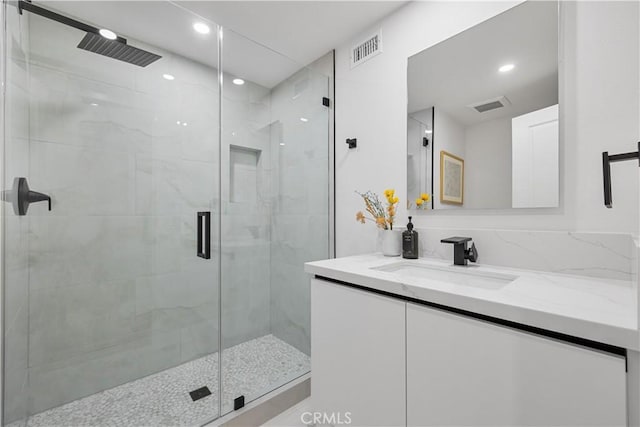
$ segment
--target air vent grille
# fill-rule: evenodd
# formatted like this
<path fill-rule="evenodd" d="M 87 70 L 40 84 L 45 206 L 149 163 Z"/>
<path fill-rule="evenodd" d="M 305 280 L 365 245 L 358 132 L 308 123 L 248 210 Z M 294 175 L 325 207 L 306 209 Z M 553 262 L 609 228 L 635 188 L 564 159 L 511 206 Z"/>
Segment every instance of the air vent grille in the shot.
<path fill-rule="evenodd" d="M 511 102 L 504 96 L 500 96 L 500 97 L 468 105 L 468 107 L 473 109 L 478 112 L 481 113 L 505 107 L 511 105 Z"/>
<path fill-rule="evenodd" d="M 382 51 L 381 36 L 379 31 L 377 33 L 369 37 L 364 41 L 352 47 L 351 52 L 351 68 L 353 68 L 381 53 Z"/>

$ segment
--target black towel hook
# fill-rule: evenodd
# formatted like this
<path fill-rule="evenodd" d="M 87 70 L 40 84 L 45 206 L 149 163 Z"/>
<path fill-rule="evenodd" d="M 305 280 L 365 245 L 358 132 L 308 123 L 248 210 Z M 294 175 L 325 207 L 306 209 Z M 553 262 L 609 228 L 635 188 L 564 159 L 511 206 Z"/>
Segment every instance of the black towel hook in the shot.
<path fill-rule="evenodd" d="M 639 151 L 613 155 L 609 155 L 607 151 L 602 153 L 603 167 L 604 201 L 604 205 L 608 208 L 612 208 L 611 174 L 610 165 L 611 162 L 616 162 L 637 159 L 640 167 L 640 140 L 638 143 L 638 150 Z"/>

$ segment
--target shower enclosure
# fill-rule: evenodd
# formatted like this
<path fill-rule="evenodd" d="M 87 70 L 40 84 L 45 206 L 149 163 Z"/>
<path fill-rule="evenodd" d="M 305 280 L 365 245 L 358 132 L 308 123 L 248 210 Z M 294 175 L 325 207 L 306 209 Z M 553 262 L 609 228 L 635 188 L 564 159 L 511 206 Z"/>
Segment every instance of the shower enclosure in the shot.
<path fill-rule="evenodd" d="M 203 425 L 309 372 L 309 287 L 302 263 L 330 256 L 329 231 L 330 110 L 327 106 L 333 58 L 329 54 L 306 67 L 170 2 L 39 2 L 31 5 L 5 0 L 2 4 L 2 125 L 3 129 L 2 194 L 2 296 L 3 365 L 2 424 L 15 426 L 134 425 Z M 110 41 L 97 31 L 106 27 L 119 38 Z"/>

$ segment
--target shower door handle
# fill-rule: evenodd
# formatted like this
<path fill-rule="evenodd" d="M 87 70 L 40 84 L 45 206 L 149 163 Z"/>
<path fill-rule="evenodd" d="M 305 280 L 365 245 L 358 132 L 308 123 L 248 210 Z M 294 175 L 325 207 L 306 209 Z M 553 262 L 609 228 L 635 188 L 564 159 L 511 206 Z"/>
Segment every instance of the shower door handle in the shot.
<path fill-rule="evenodd" d="M 211 221 L 211 214 L 209 211 L 197 212 L 197 256 L 206 259 L 210 259 L 211 255 L 210 254 L 211 232 L 210 233 Z"/>

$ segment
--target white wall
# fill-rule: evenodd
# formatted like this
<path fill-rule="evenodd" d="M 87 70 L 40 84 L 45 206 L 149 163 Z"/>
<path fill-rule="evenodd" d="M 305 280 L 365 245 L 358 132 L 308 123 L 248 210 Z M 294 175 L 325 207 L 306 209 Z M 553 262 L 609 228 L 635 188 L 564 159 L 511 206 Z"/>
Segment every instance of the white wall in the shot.
<path fill-rule="evenodd" d="M 561 50 L 563 57 L 560 66 L 561 137 L 563 141 L 561 183 L 562 208 L 540 212 L 529 210 L 482 212 L 455 211 L 426 212 L 413 219 L 417 227 L 571 230 L 589 231 L 638 232 L 638 165 L 630 162 L 613 165 L 614 209 L 606 209 L 602 202 L 601 152 L 608 149 L 611 153 L 633 151 L 640 136 L 638 127 L 639 105 L 639 65 L 638 2 L 562 2 Z M 382 191 L 393 186 L 401 197 L 405 198 L 406 164 L 406 77 L 407 57 L 514 6 L 519 2 L 412 2 L 336 50 L 336 228 L 338 256 L 372 251 L 375 247 L 375 233 L 370 227 L 360 226 L 355 222 L 355 212 L 363 208 L 354 190 Z M 381 28 L 384 53 L 353 69 L 349 65 L 349 50 L 353 42 Z M 347 150 L 344 139 L 358 137 L 358 150 Z M 402 224 L 407 213 L 401 208 L 397 216 Z"/>
<path fill-rule="evenodd" d="M 511 176 L 512 172 L 511 161 L 511 118 L 507 117 L 476 124 L 465 128 L 465 182 L 464 209 L 505 209 L 511 207 Z"/>

